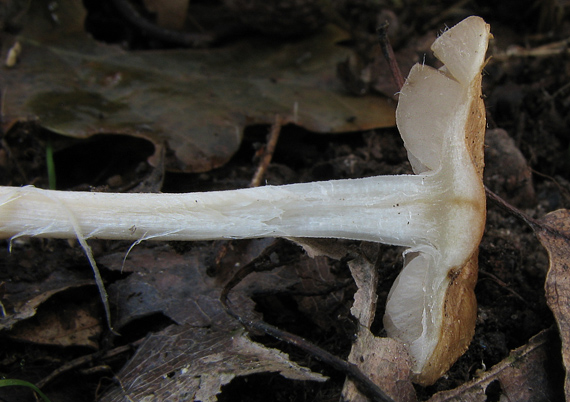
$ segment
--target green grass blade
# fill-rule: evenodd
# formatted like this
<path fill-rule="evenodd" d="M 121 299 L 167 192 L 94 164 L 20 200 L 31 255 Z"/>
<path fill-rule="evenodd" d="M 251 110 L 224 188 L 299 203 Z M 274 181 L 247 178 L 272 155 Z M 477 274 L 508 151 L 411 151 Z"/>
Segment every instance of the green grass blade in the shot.
<path fill-rule="evenodd" d="M 46 148 L 46 160 L 47 170 L 49 185 L 49 189 L 54 190 L 56 189 L 56 175 L 54 159 L 53 150 L 53 144 L 52 135 L 49 133 Z"/>
<path fill-rule="evenodd" d="M 15 379 L 4 379 L 0 380 L 0 389 L 1 387 L 10 386 L 23 386 L 27 387 L 31 389 L 35 392 L 46 402 L 51 402 L 47 396 L 37 387 L 33 384 L 27 381 Z"/>

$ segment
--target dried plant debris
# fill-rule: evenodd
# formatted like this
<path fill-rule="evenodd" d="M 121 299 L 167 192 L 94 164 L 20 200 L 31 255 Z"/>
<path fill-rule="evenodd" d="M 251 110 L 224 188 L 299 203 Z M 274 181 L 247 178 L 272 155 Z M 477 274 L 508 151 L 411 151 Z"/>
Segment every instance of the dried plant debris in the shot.
<path fill-rule="evenodd" d="M 116 377 L 120 385 L 105 394 L 99 401 L 104 402 L 143 401 L 193 400 L 205 402 L 215 402 L 223 385 L 227 384 L 235 377 L 264 372 L 277 372 L 290 379 L 309 381 L 325 381 L 326 377 L 321 376 L 290 361 L 286 354 L 251 341 L 239 327 L 235 328 L 235 321 L 225 322 L 233 329 L 214 327 L 207 328 L 188 325 L 179 325 L 171 326 L 160 332 L 149 336 L 131 360 Z"/>
<path fill-rule="evenodd" d="M 545 225 L 534 229 L 541 242 L 548 252 L 550 260 L 550 265 L 546 280 L 545 288 L 547 304 L 554 314 L 557 323 L 562 344 L 561 352 L 566 371 L 565 390 L 566 400 L 570 400 L 570 380 L 568 372 L 570 368 L 570 276 L 568 272 L 570 265 L 570 212 L 566 210 L 558 210 L 548 214 L 539 220 L 540 225 Z"/>
<path fill-rule="evenodd" d="M 122 270 L 130 276 L 109 286 L 110 298 L 117 301 L 118 310 L 116 327 L 120 331 L 135 323 L 139 326 L 151 322 L 158 312 L 177 324 L 167 326 L 148 338 L 118 375 L 121 386 L 109 391 L 102 401 L 139 400 L 144 397 L 159 401 L 175 397 L 214 401 L 222 386 L 229 383 L 234 377 L 266 372 L 278 372 L 290 379 L 324 381 L 325 378 L 293 363 L 285 354 L 251 341 L 238 322 L 228 316 L 219 301 L 220 293 L 226 278 L 231 277 L 236 268 L 254 258 L 276 241 L 269 238 L 238 243 L 230 246 L 219 262 L 217 271 L 211 271 L 216 250 L 209 244 L 197 244 L 183 254 L 178 254 L 169 246 L 135 248 L 124 261 L 124 253 L 111 254 L 100 260 L 107 269 Z M 296 255 L 288 265 L 271 271 L 251 274 L 239 284 L 231 294 L 232 308 L 245 317 L 259 317 L 259 313 L 254 312 L 255 305 L 251 298 L 287 291 L 298 295 L 301 310 L 303 298 L 313 300 L 304 308 L 308 313 L 321 316 L 323 324 L 328 310 L 338 311 L 338 305 L 343 301 L 346 284 L 330 273 L 331 265 L 318 263 L 324 258 L 314 260 L 302 255 L 299 247 L 294 245 L 293 249 L 284 249 Z"/>
<path fill-rule="evenodd" d="M 103 333 L 104 325 L 100 319 L 99 302 L 92 300 L 72 303 L 53 304 L 48 302 L 43 304 L 35 316 L 15 326 L 7 335 L 11 339 L 45 345 L 53 345 L 62 347 L 71 346 L 80 346 L 87 347 L 97 350 L 100 346 L 97 340 Z"/>
<path fill-rule="evenodd" d="M 22 321 L 34 316 L 41 305 L 55 295 L 75 290 L 84 291 L 94 285 L 94 281 L 88 272 L 78 272 L 60 262 L 54 265 L 37 260 L 34 254 L 14 246 L 13 254 L 9 257 L 7 250 L 2 250 L 2 259 L 7 262 L 3 266 L 1 303 L 2 313 L 0 317 L 0 330 L 8 330 Z"/>
<path fill-rule="evenodd" d="M 23 31 L 18 37 L 22 47 L 21 61 L 16 67 L 2 74 L 4 128 L 8 129 L 17 121 L 32 119 L 42 126 L 56 133 L 82 138 L 101 133 L 132 135 L 150 140 L 157 149 L 151 160 L 154 164 L 164 144 L 168 148 L 166 166 L 170 170 L 189 171 L 206 171 L 225 164 L 237 150 L 241 142 L 244 126 L 254 124 L 270 124 L 278 113 L 287 121 L 317 132 L 343 132 L 369 129 L 394 125 L 394 108 L 387 100 L 376 96 L 356 97 L 346 94 L 336 77 L 335 65 L 350 54 L 350 49 L 336 45 L 348 36 L 342 30 L 332 27 L 304 40 L 277 46 L 260 38 L 235 43 L 224 47 L 198 50 L 180 49 L 128 52 L 117 47 L 96 42 L 78 27 L 83 20 L 85 13 L 79 0 L 58 1 L 60 10 L 66 11 L 55 28 L 43 11 L 42 3 L 35 0 L 31 6 Z M 3 42 L 3 57 L 9 50 L 10 44 L 9 40 Z"/>
<path fill-rule="evenodd" d="M 366 327 L 360 327 L 357 334 L 357 339 L 352 348 L 348 361 L 356 365 L 389 396 L 396 402 L 417 402 L 416 392 L 410 379 L 411 375 L 411 361 L 407 348 L 402 342 L 389 338 L 375 337 Z M 344 401 L 359 402 L 365 402 L 369 400 L 359 392 L 352 381 L 347 381 L 343 389 L 342 396 Z"/>
<path fill-rule="evenodd" d="M 84 9 L 80 1 L 62 0 L 58 13 L 33 14 L 42 9 L 34 0 L 31 14 L 17 13 L 27 21 L 20 41 L 4 33 L 3 53 L 12 68 L 3 74 L 3 123 L 6 130 L 15 122 L 37 118 L 44 127 L 82 137 L 99 132 L 119 132 L 149 138 L 157 145 L 167 139 L 169 169 L 205 170 L 223 163 L 242 140 L 236 132 L 250 123 L 272 121 L 277 110 L 289 120 L 295 111 L 289 100 L 266 107 L 267 98 L 283 96 L 282 86 L 292 84 L 288 71 L 312 70 L 309 86 L 319 88 L 305 100 L 315 103 L 306 110 L 306 102 L 298 103 L 298 124 L 311 130 L 332 131 L 378 124 L 375 107 L 364 106 L 364 117 L 348 115 L 342 108 L 334 127 L 325 126 L 318 107 L 323 95 L 338 89 L 333 65 L 346 49 L 333 49 L 334 42 L 345 37 L 341 31 L 324 28 L 311 42 L 286 46 L 284 59 L 243 46 L 193 51 L 126 52 L 116 47 L 98 44 L 84 37 Z M 115 323 L 124 336 L 115 341 L 133 340 L 153 332 L 122 370 L 115 364 L 118 382 L 105 389 L 104 400 L 164 400 L 169 398 L 215 400 L 223 386 L 234 378 L 260 372 L 280 372 L 290 378 L 316 381 L 301 385 L 310 389 L 324 378 L 292 364 L 284 354 L 251 341 L 234 321 L 228 321 L 216 295 L 239 266 L 256 257 L 270 240 L 231 242 L 222 258 L 217 244 L 138 245 L 125 257 L 127 246 L 102 246 L 96 254 L 109 285 Z M 477 296 L 486 298 L 479 306 L 476 337 L 466 356 L 432 387 L 415 387 L 420 399 L 436 401 L 563 400 L 561 371 L 569 366 L 567 257 L 569 213 L 564 209 L 545 216 L 533 227 L 551 256 L 545 295 L 557 321 L 562 346 L 555 330 L 544 331 L 526 343 L 529 336 L 552 324 L 540 290 L 547 265 L 546 257 L 529 246 L 531 234 L 491 209 L 479 260 L 483 270 L 477 286 Z M 324 254 L 341 261 L 318 257 L 313 261 L 303 257 L 271 272 L 253 273 L 234 289 L 231 299 L 241 314 L 276 319 L 302 329 L 299 316 L 309 317 L 319 333 L 333 334 L 326 342 L 344 342 L 343 354 L 357 335 L 349 358 L 398 401 L 415 400 L 409 377 L 409 362 L 402 343 L 376 336 L 368 329 L 376 314 L 382 314 L 390 282 L 396 275 L 397 250 L 383 251 L 386 264 L 382 268 L 369 251 L 327 240 Z M 486 184 L 517 206 L 532 208 L 536 199 L 541 203 L 532 213 L 568 207 L 563 191 L 567 188 L 567 123 L 564 112 L 568 103 L 567 61 L 536 46 L 549 38 L 531 39 L 531 52 L 517 52 L 515 59 L 503 52 L 486 64 L 487 78 L 500 86 L 489 94 L 487 112 L 500 127 L 506 127 L 512 139 L 500 130 L 487 131 Z M 4 276 L 0 277 L 0 325 L 5 345 L 24 344 L 28 347 L 75 350 L 75 346 L 94 350 L 103 346 L 101 313 L 90 309 L 97 300 L 92 277 L 28 258 L 35 252 L 65 267 L 50 241 L 40 244 L 21 239 L 13 241 L 12 255 L 2 254 Z M 236 79 L 219 68 L 219 63 L 235 68 L 241 63 L 220 63 L 241 53 L 268 58 L 268 68 L 278 67 L 279 75 L 256 73 L 240 87 L 270 96 L 251 102 L 243 92 L 228 100 L 223 96 Z M 368 160 L 382 160 L 382 173 L 401 174 L 402 164 L 393 172 L 391 162 L 403 160 L 400 144 L 385 147 L 386 131 L 369 134 L 378 141 L 360 162 L 377 175 L 378 166 Z M 202 137 L 204 120 L 186 118 L 198 102 L 219 102 L 211 116 L 232 127 L 213 126 L 225 149 L 210 147 Z M 79 302 L 68 310 L 74 317 L 54 313 L 61 305 L 53 301 L 70 292 L 81 292 L 90 303 Z M 187 77 L 187 60 L 170 71 L 170 66 L 192 53 L 213 62 L 196 63 L 200 73 Z M 298 315 L 290 318 L 278 304 L 260 305 L 283 296 L 295 303 Z M 556 177 L 556 184 L 535 175 L 535 193 L 529 166 Z M 316 47 L 323 52 L 288 64 L 292 56 Z M 358 401 L 361 397 L 348 382 L 344 390 L 345 400 Z M 16 353 L 2 358 L 2 369 L 15 366 Z M 212 74 L 228 81 L 209 92 Z M 141 92 L 156 89 L 151 103 L 143 104 Z M 180 114 L 188 121 L 181 121 L 177 106 L 187 101 L 192 104 Z M 382 286 L 377 307 L 375 283 L 379 274 Z M 117 101 L 117 93 L 135 101 L 131 106 Z M 354 287 L 347 271 L 350 266 L 358 290 L 351 304 Z M 0 159 L 2 167 L 11 152 L 3 147 Z M 185 92 L 189 88 L 200 94 L 189 102 Z M 338 164 L 350 169 L 344 150 Z M 58 110 L 39 103 L 44 100 L 60 104 Z M 247 110 L 223 103 L 247 102 Z M 181 137 L 165 135 L 166 130 L 187 133 Z M 18 57 L 7 57 L 17 46 L 21 47 Z M 60 384 L 46 388 L 52 393 L 59 392 Z M 65 328 L 61 317 L 79 330 Z M 81 376 L 83 386 L 97 383 Z M 254 60 L 248 60 L 245 69 L 259 64 Z M 506 101 L 511 108 L 505 112 L 500 104 Z M 356 320 L 346 320 L 350 308 Z M 42 274 L 37 277 L 24 276 L 33 271 Z M 403 50 L 416 53 L 409 43 Z M 185 144 L 177 154 L 171 148 Z M 30 369 L 24 375 L 42 375 Z M 302 182 L 316 179 L 309 173 Z M 304 244 L 315 253 L 318 246 Z M 70 41 L 61 42 L 64 31 Z M 227 400 L 237 396 L 221 393 Z M 381 277 L 390 265 L 388 278 Z M 298 90 L 306 83 L 294 82 Z M 554 49 L 563 55 L 565 47 Z M 404 56 L 408 63 L 416 56 Z M 332 103 L 344 98 L 330 97 Z M 5 5 L 21 5 L 17 0 Z M 158 74 L 154 81 L 146 75 Z M 49 326 L 59 330 L 49 334 Z"/>
<path fill-rule="evenodd" d="M 553 361 L 551 350 L 552 344 L 556 344 L 556 337 L 553 330 L 545 330 L 534 337 L 525 345 L 515 350 L 504 360 L 487 371 L 480 372 L 478 377 L 452 390 L 440 392 L 429 399 L 429 402 L 474 402 L 494 400 L 519 401 L 558 401 L 561 396 L 558 391 L 558 381 L 555 371 L 558 362 Z"/>

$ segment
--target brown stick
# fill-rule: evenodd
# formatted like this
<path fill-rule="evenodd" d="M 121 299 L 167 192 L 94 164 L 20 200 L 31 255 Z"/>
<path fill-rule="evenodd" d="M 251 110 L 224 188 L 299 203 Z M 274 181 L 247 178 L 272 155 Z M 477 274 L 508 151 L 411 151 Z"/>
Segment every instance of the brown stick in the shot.
<path fill-rule="evenodd" d="M 389 65 L 393 78 L 399 90 L 403 87 L 405 81 L 396 59 L 395 55 L 388 36 L 387 31 L 389 26 L 389 22 L 385 22 L 378 27 L 377 31 L 382 52 Z"/>
<path fill-rule="evenodd" d="M 485 190 L 487 197 L 491 200 L 498 206 L 504 210 L 518 218 L 524 222 L 528 225 L 534 230 L 538 227 L 543 226 L 536 220 L 525 214 L 520 210 L 509 203 L 485 186 Z"/>
<path fill-rule="evenodd" d="M 272 126 L 268 135 L 267 144 L 263 153 L 261 160 L 257 169 L 254 175 L 250 184 L 250 187 L 256 187 L 260 186 L 263 179 L 273 156 L 277 143 L 281 130 L 283 123 L 283 119 L 278 113 L 275 117 L 275 120 Z"/>
<path fill-rule="evenodd" d="M 46 377 L 36 383 L 36 386 L 41 389 L 42 388 L 58 376 L 68 371 L 100 359 L 107 359 L 132 350 L 143 342 L 144 338 L 128 344 L 107 351 L 103 353 L 99 352 L 77 358 L 66 363 L 52 372 Z"/>

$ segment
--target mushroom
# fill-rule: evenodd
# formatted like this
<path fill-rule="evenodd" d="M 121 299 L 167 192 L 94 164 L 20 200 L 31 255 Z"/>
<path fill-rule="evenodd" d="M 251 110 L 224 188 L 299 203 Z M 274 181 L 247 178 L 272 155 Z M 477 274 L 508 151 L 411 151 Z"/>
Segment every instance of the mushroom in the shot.
<path fill-rule="evenodd" d="M 388 335 L 399 339 L 408 345 L 414 362 L 415 381 L 421 384 L 432 384 L 466 349 L 473 335 L 476 309 L 473 290 L 477 274 L 477 252 L 485 222 L 485 195 L 482 179 L 485 118 L 481 92 L 481 72 L 490 35 L 488 26 L 480 17 L 470 17 L 442 34 L 431 47 L 444 66 L 438 70 L 422 65 L 414 66 L 401 92 L 396 114 L 398 123 L 415 175 L 383 176 L 200 193 L 174 194 L 124 194 L 43 190 L 33 187 L 0 187 L 0 238 L 31 236 L 55 238 L 78 238 L 92 261 L 91 254 L 85 239 L 164 240 L 198 240 L 279 237 L 339 238 L 379 242 L 406 247 L 404 267 L 389 294 L 384 321 Z"/>
<path fill-rule="evenodd" d="M 474 289 L 477 280 L 478 248 L 484 230 L 486 211 L 484 186 L 482 182 L 485 122 L 485 111 L 481 93 L 481 75 L 490 34 L 490 27 L 480 17 L 469 17 L 440 36 L 431 47 L 435 55 L 445 65 L 438 70 L 418 64 L 413 67 L 400 94 L 396 117 L 397 124 L 405 144 L 413 170 L 432 185 L 441 187 L 437 196 L 427 203 L 433 208 L 423 217 L 432 219 L 437 240 L 419 241 L 404 252 L 404 267 L 389 293 L 384 321 L 388 335 L 399 339 L 408 344 L 414 363 L 415 382 L 424 385 L 432 384 L 465 352 L 473 336 L 476 317 L 476 304 Z"/>

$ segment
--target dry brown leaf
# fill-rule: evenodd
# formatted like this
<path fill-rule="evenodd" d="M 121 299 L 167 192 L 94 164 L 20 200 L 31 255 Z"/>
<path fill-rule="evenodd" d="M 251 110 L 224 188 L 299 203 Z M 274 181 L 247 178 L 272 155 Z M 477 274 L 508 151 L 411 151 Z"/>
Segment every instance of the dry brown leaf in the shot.
<path fill-rule="evenodd" d="M 373 322 L 375 317 L 377 296 L 378 273 L 374 261 L 378 258 L 379 252 L 379 244 L 366 243 L 361 250 L 361 254 L 356 258 L 349 262 L 349 268 L 357 286 L 357 291 L 354 296 L 354 303 L 351 309 L 352 315 L 356 318 L 362 327 L 369 329 Z M 370 258 L 366 257 L 368 253 Z"/>
<path fill-rule="evenodd" d="M 117 305 L 114 317 L 114 326 L 119 329 L 133 320 L 160 312 L 179 324 L 189 324 L 197 327 L 211 325 L 227 316 L 219 301 L 220 292 L 225 283 L 232 277 L 236 267 L 242 266 L 257 256 L 264 249 L 273 243 L 276 239 L 257 239 L 233 243 L 222 262 L 223 268 L 232 267 L 228 273 L 216 272 L 214 276 L 210 271 L 217 251 L 211 244 L 194 244 L 191 250 L 180 255 L 168 246 L 139 247 L 132 250 L 123 265 L 124 252 L 103 256 L 98 260 L 101 265 L 111 270 L 131 273 L 128 277 L 112 284 L 108 289 L 111 298 Z M 330 290 L 342 286 L 330 272 L 330 267 L 320 260 L 311 260 L 305 256 L 298 262 L 267 272 L 252 273 L 238 285 L 231 294 L 239 299 L 239 305 L 244 313 L 253 309 L 253 303 L 249 298 L 258 294 L 277 293 L 285 290 L 302 295 L 298 297 L 303 300 L 303 294 L 326 295 L 321 304 L 311 304 L 307 301 L 304 302 L 306 311 L 319 310 L 324 304 L 333 302 L 337 293 Z M 301 256 L 302 250 L 294 245 L 291 253 L 297 252 Z"/>
<path fill-rule="evenodd" d="M 556 367 L 556 362 L 552 361 L 550 350 L 552 344 L 556 343 L 556 333 L 551 330 L 545 330 L 529 340 L 527 344 L 511 352 L 509 356 L 486 372 L 482 373 L 479 377 L 452 390 L 437 393 L 428 402 L 481 402 L 492 400 L 525 402 L 538 401 L 551 401 L 560 400 L 557 391 L 556 376 L 550 374 L 547 369 Z"/>
<path fill-rule="evenodd" d="M 61 269 L 57 269 L 48 276 L 40 281 L 31 283 L 24 281 L 8 281 L 5 285 L 5 291 L 1 301 L 4 312 L 0 318 L 0 330 L 4 330 L 12 328 L 15 324 L 34 316 L 38 307 L 47 300 L 58 293 L 71 289 L 75 289 L 89 285 L 94 285 L 94 280 L 89 278 L 89 274 L 86 270 L 85 275 L 79 274 L 75 271 Z M 18 253 L 16 257 L 9 257 L 11 261 L 16 261 L 19 255 Z"/>
<path fill-rule="evenodd" d="M 554 314 L 562 342 L 562 353 L 563 361 L 566 371 L 565 390 L 566 400 L 570 402 L 570 380 L 568 372 L 570 368 L 570 211 L 561 209 L 548 214 L 537 222 L 543 226 L 533 228 L 543 245 L 548 251 L 550 263 L 545 285 L 546 297 L 547 304 Z"/>
<path fill-rule="evenodd" d="M 239 329 L 232 332 L 220 327 L 200 328 L 188 325 L 169 327 L 159 333 L 149 336 L 131 360 L 117 376 L 121 386 L 113 389 L 102 397 L 101 402 L 146 401 L 192 401 L 211 402 L 216 401 L 222 387 L 236 377 L 265 372 L 277 372 L 288 378 L 298 380 L 326 381 L 326 378 L 299 366 L 289 360 L 286 354 L 253 342 Z"/>
<path fill-rule="evenodd" d="M 165 400 L 178 397 L 213 402 L 222 385 L 229 383 L 234 377 L 264 372 L 281 372 L 286 378 L 321 381 L 323 378 L 289 361 L 286 355 L 250 341 L 243 333 L 239 323 L 227 315 L 219 300 L 223 285 L 232 277 L 236 267 L 243 266 L 274 242 L 287 242 L 270 238 L 236 242 L 228 246 L 215 275 L 211 272 L 217 252 L 211 243 L 197 243 L 182 254 L 176 253 L 169 245 L 133 248 L 123 265 L 124 253 L 117 253 L 100 258 L 99 263 L 109 269 L 129 273 L 129 277 L 117 281 L 109 287 L 110 298 L 116 305 L 115 327 L 120 331 L 132 321 L 157 313 L 162 313 L 177 323 L 150 337 L 118 376 L 122 386 L 110 392 L 103 401 L 124 401 L 127 395 L 133 400 Z M 334 299 L 334 293 L 329 290 L 338 286 L 323 260 L 316 264 L 306 256 L 302 256 L 302 251 L 297 245 L 291 245 L 292 249 L 284 249 L 289 254 L 298 253 L 302 260 L 267 272 L 258 272 L 248 275 L 230 294 L 232 309 L 245 317 L 259 316 L 254 311 L 255 306 L 250 296 L 286 290 L 301 293 L 325 294 Z M 307 306 L 307 310 L 322 308 L 321 304 Z M 282 258 L 272 255 L 271 260 Z M 230 266 L 230 272 L 222 272 Z"/>
<path fill-rule="evenodd" d="M 348 243 L 337 240 L 323 239 L 295 239 L 313 257 L 324 255 L 338 259 L 349 256 L 350 260 L 348 264 L 357 287 L 351 312 L 358 322 L 356 340 L 352 346 L 348 361 L 354 364 L 389 396 L 398 401 L 404 402 L 416 400 L 415 390 L 410 379 L 411 365 L 406 346 L 397 340 L 377 337 L 370 332 L 370 327 L 374 321 L 376 309 L 378 273 L 375 261 L 379 254 L 378 249 L 380 245 L 372 243 L 362 243 L 360 249 L 356 249 Z M 352 380 L 346 380 L 342 393 L 344 400 L 354 402 L 363 402 L 369 400 L 357 388 Z"/>
<path fill-rule="evenodd" d="M 311 317 L 314 323 L 320 328 L 326 331 L 334 329 L 338 331 L 343 331 L 347 329 L 341 324 L 349 311 L 343 308 L 346 300 L 351 297 L 352 287 L 347 286 L 352 284 L 350 277 L 348 277 L 343 280 L 338 277 L 343 275 L 331 272 L 331 260 L 325 257 L 317 257 L 311 260 L 303 258 L 294 267 L 299 282 L 290 289 L 296 296 L 293 297 L 297 304 L 297 308 L 308 317 Z M 347 294 L 347 287 L 350 291 Z"/>
<path fill-rule="evenodd" d="M 77 10 L 75 20 L 61 16 L 61 23 L 56 25 L 47 20 L 43 1 L 33 0 L 24 30 L 18 38 L 23 48 L 19 64 L 0 75 L 0 83 L 3 89 L 3 118 L 5 130 L 19 120 L 34 119 L 45 128 L 60 134 L 82 138 L 101 133 L 133 135 L 151 140 L 159 151 L 165 142 L 168 149 L 166 164 L 168 169 L 188 171 L 204 171 L 223 165 L 237 151 L 242 139 L 243 127 L 252 124 L 272 124 L 277 113 L 287 121 L 316 132 L 342 132 L 394 126 L 394 107 L 388 100 L 373 96 L 354 97 L 346 93 L 336 75 L 336 64 L 347 57 L 351 51 L 336 44 L 348 36 L 338 28 L 330 27 L 304 40 L 277 46 L 259 37 L 218 48 L 127 52 L 118 47 L 98 43 L 83 32 L 77 32 L 77 21 L 82 22 L 84 15 Z M 81 0 L 63 0 L 58 2 L 60 9 L 74 10 L 81 7 Z M 6 55 L 13 42 L 4 40 L 2 58 Z M 155 152 L 154 161 L 161 152 Z"/>
<path fill-rule="evenodd" d="M 415 389 L 410 380 L 411 368 L 411 363 L 406 346 L 402 342 L 389 338 L 380 338 L 373 335 L 367 328 L 361 327 L 351 350 L 348 361 L 357 365 L 360 369 L 364 373 L 388 395 L 395 401 L 402 402 L 412 402 L 417 401 Z M 358 391 L 352 381 L 347 381 L 342 392 L 343 400 L 353 402 L 365 402 L 370 401 Z"/>
<path fill-rule="evenodd" d="M 207 270 L 210 263 L 209 256 L 212 252 L 211 245 L 197 244 L 188 252 L 180 255 L 166 245 L 148 248 L 140 247 L 131 251 L 123 265 L 125 253 L 121 252 L 105 256 L 98 260 L 101 265 L 115 271 L 132 272 L 127 278 L 113 283 L 108 289 L 110 297 L 117 305 L 114 317 L 114 326 L 119 329 L 134 320 L 158 313 L 163 314 L 179 324 L 186 324 L 198 327 L 205 327 L 226 320 L 227 316 L 219 300 L 222 285 L 216 278 L 208 275 Z M 239 302 L 247 310 L 253 308 L 253 303 L 242 297 Z M 245 256 L 249 254 L 244 250 Z"/>
<path fill-rule="evenodd" d="M 409 402 L 416 400 L 415 390 L 410 380 L 411 366 L 411 361 L 408 355 L 407 348 L 403 343 L 393 339 L 375 337 L 369 330 L 375 318 L 377 295 L 378 272 L 375 262 L 379 254 L 377 244 L 364 243 L 358 256 L 349 262 L 350 270 L 358 289 L 354 296 L 354 301 L 351 311 L 352 315 L 357 318 L 359 324 L 356 336 L 356 340 L 352 347 L 348 360 L 355 365 L 388 395 L 396 401 Z M 369 400 L 359 392 L 352 381 L 347 380 L 342 392 L 345 401 L 364 402 Z"/>
<path fill-rule="evenodd" d="M 53 345 L 65 347 L 68 346 L 83 346 L 99 349 L 99 344 L 98 340 L 103 330 L 103 326 L 99 318 L 100 314 L 98 310 L 99 305 L 92 302 L 68 303 L 57 306 L 49 306 L 53 309 L 40 309 L 39 313 L 34 317 L 19 324 L 11 331 L 7 334 L 10 338 L 40 344 Z"/>

